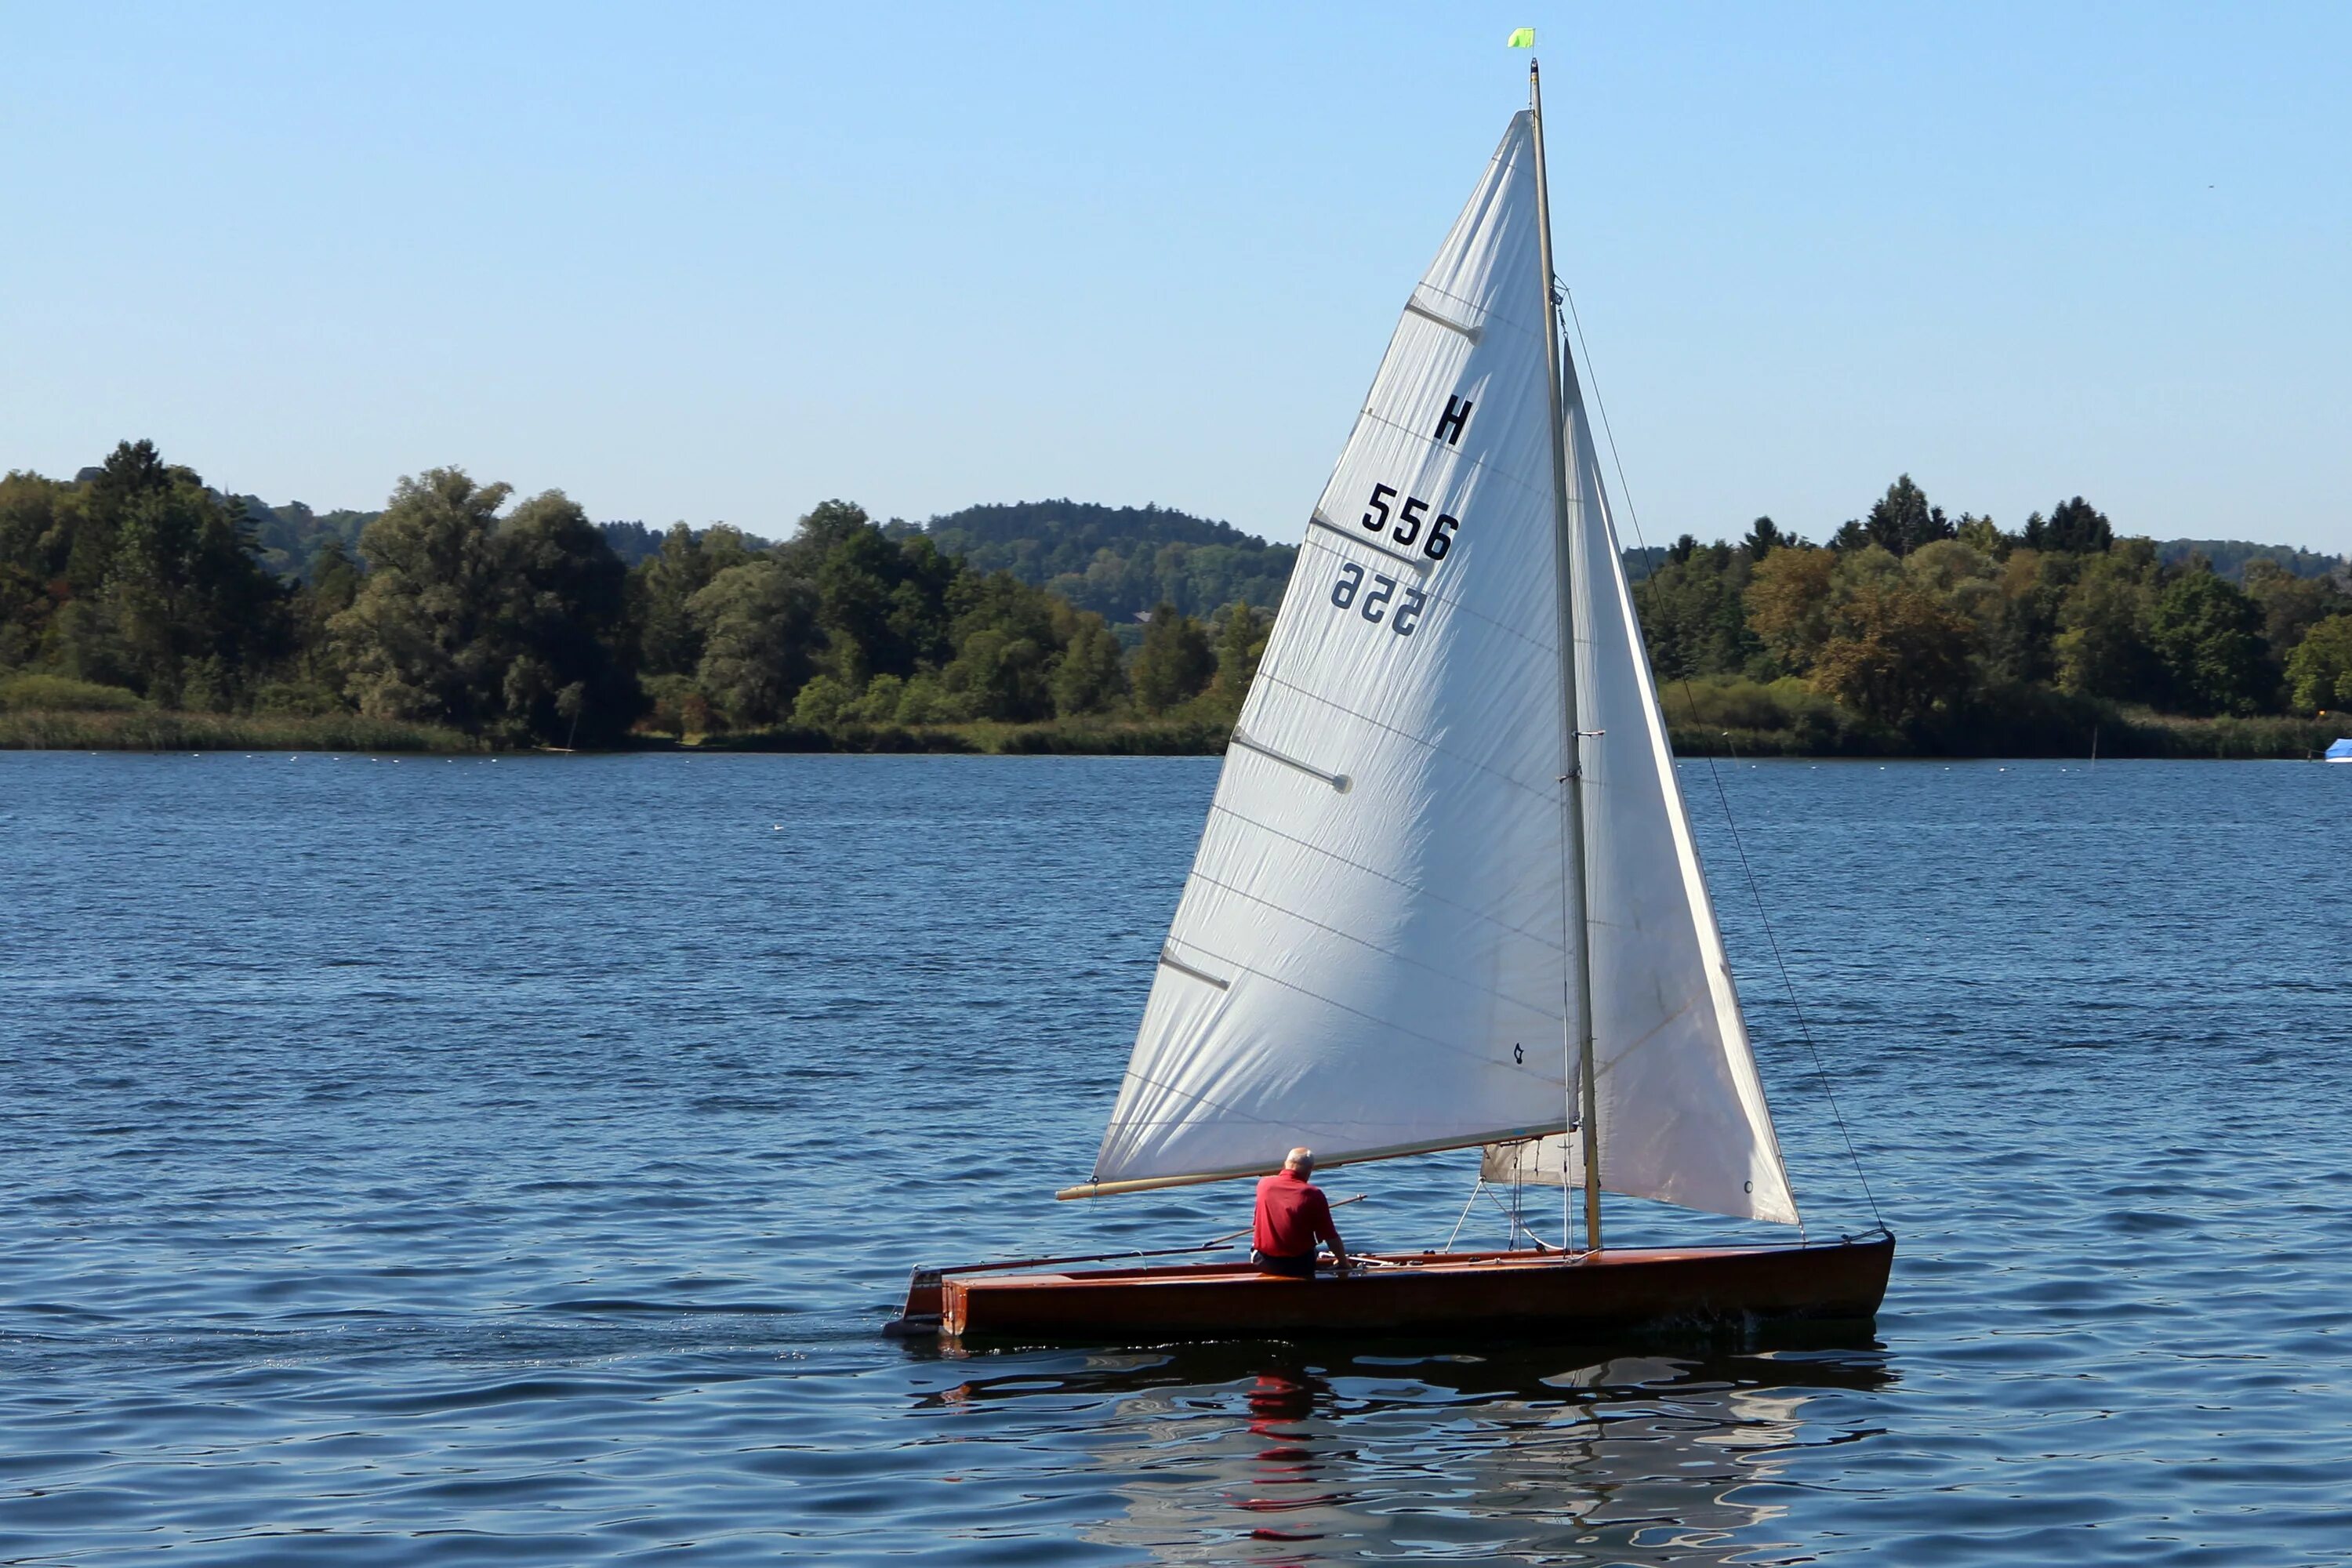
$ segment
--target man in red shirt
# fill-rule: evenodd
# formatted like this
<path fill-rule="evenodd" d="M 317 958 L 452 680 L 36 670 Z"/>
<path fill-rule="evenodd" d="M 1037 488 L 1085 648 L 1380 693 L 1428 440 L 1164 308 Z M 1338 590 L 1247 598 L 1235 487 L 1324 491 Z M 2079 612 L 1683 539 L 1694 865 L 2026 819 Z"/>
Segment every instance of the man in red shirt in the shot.
<path fill-rule="evenodd" d="M 1315 1164 L 1312 1150 L 1300 1146 L 1288 1152 L 1282 1172 L 1260 1180 L 1256 1191 L 1252 1261 L 1264 1271 L 1311 1280 L 1315 1274 L 1317 1242 L 1328 1243 L 1339 1271 L 1347 1272 L 1350 1264 L 1324 1194 L 1308 1181 Z"/>

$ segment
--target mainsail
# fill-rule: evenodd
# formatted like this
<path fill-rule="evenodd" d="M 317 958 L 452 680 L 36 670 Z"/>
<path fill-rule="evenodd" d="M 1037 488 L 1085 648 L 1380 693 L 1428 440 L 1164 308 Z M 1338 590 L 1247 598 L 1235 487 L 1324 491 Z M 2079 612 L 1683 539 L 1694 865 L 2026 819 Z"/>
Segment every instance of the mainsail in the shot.
<path fill-rule="evenodd" d="M 1516 116 L 1475 191 L 1406 305 L 1361 414 L 1307 528 L 1285 601 L 1235 731 L 1091 1181 L 1061 1194 L 1073 1197 L 1265 1172 L 1302 1142 L 1328 1163 L 1562 1133 L 1570 1122 L 1580 1027 L 1571 961 L 1590 943 L 1603 1188 L 1775 1220 L 1795 1217 L 1679 796 L 1593 454 L 1572 381 L 1567 394 L 1568 517 L 1558 517 L 1547 338 L 1553 330 L 1533 115 Z M 1580 741 L 1568 732 L 1558 550 L 1570 538 Z M 1574 877 L 1566 812 L 1582 798 L 1586 875 Z"/>

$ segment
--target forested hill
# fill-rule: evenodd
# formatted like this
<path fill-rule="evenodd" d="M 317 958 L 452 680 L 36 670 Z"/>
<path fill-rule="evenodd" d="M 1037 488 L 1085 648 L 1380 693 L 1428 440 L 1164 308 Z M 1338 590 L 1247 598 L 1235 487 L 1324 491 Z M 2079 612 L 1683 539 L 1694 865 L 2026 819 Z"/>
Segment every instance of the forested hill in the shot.
<path fill-rule="evenodd" d="M 1271 544 L 1225 523 L 1157 506 L 1116 507 L 1064 500 L 974 506 L 930 520 L 924 529 L 939 550 L 982 571 L 1006 570 L 1024 584 L 1044 587 L 1114 622 L 1130 622 L 1164 600 L 1186 615 L 1204 616 L 1235 601 L 1267 609 L 1278 604 L 1296 551 L 1291 545 Z"/>
<path fill-rule="evenodd" d="M 2315 579 L 2352 575 L 2352 558 L 2236 540 L 2203 540 L 2178 539 L 2160 542 L 2157 547 L 2158 559 L 2166 565 L 2179 565 L 2199 555 L 2204 558 L 2217 574 L 2231 582 L 2243 583 L 2248 563 L 2256 559 L 2268 559 L 2294 576 Z"/>
<path fill-rule="evenodd" d="M 251 531 L 261 563 L 280 577 L 304 583 L 315 581 L 321 558 L 332 544 L 334 555 L 347 562 L 357 558 L 359 536 L 382 512 L 342 509 L 319 514 L 299 500 L 273 506 L 252 495 L 224 497 L 232 510 L 241 507 L 244 521 Z M 84 469 L 84 477 L 104 472 L 100 469 Z"/>

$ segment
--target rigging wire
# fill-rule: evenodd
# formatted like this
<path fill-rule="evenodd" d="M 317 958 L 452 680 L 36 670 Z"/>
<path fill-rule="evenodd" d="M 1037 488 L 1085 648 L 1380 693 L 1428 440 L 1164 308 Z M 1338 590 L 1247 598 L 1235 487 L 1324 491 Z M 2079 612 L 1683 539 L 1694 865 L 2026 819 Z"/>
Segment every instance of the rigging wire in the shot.
<path fill-rule="evenodd" d="M 1465 1201 L 1462 1213 L 1442 1250 L 1450 1254 L 1470 1211 L 1486 1184 L 1483 1172 L 1469 1197 Z"/>
<path fill-rule="evenodd" d="M 1713 754 L 1706 759 L 1754 906 L 1803 1039 L 1878 1230 L 1887 1229 L 1832 1084 L 1832 1080 L 1811 1030 L 1769 920 Z M 1593 404 L 1599 413 L 1628 514 L 1645 558 L 1650 552 L 1630 489 L 1572 293 L 1563 279 L 1555 279 L 1555 286 L 1567 304 L 1587 376 L 1592 381 Z M 1694 725 L 1699 722 L 1695 695 L 1686 673 L 1680 680 Z"/>

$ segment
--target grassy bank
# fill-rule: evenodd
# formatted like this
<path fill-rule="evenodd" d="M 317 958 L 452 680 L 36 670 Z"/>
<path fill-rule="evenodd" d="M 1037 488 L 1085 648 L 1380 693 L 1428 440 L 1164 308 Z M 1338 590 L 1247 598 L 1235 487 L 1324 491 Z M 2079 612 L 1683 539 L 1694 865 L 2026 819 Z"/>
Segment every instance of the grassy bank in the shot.
<path fill-rule="evenodd" d="M 2301 759 L 2318 755 L 2346 729 L 2336 722 L 2274 716 L 2194 718 L 2127 708 L 2030 686 L 2001 690 L 1976 709 L 1906 731 L 1871 723 L 1790 679 L 1763 684 L 1737 678 L 1715 677 L 1664 683 L 1660 694 L 1678 754 L 1812 757 L 2087 757 L 2095 746 L 2100 757 L 2195 759 Z"/>
<path fill-rule="evenodd" d="M 110 711 L 0 710 L 0 748 L 96 751 L 326 751 L 452 753 L 482 752 L 489 748 L 457 731 L 436 726 L 368 719 L 353 715 L 234 715 L 140 709 Z"/>

